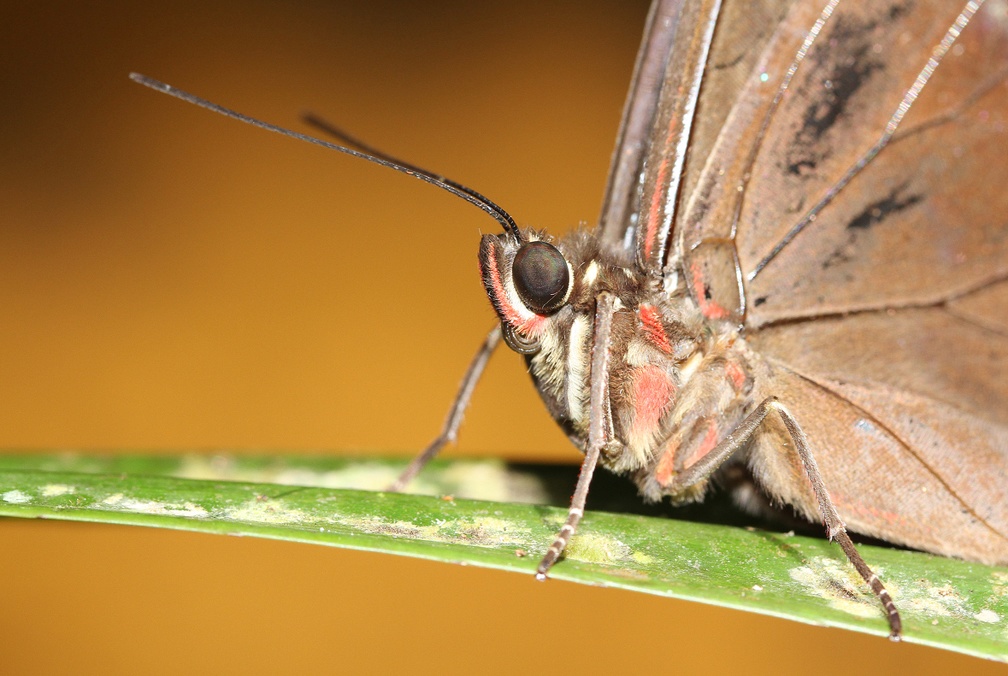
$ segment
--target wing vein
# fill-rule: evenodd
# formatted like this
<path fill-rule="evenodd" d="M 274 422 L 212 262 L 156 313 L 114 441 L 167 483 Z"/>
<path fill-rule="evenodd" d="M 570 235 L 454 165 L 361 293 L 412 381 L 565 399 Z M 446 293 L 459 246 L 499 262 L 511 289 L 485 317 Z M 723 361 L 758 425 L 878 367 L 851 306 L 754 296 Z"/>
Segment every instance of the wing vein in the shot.
<path fill-rule="evenodd" d="M 816 313 L 804 315 L 783 317 L 768 321 L 750 329 L 751 334 L 767 329 L 799 324 L 826 319 L 830 319 L 893 311 L 942 308 L 950 302 L 961 300 L 1008 280 L 1008 270 L 994 276 L 962 289 L 959 289 L 940 298 L 921 302 L 906 302 L 898 304 L 886 304 L 859 308 L 850 310 Z"/>

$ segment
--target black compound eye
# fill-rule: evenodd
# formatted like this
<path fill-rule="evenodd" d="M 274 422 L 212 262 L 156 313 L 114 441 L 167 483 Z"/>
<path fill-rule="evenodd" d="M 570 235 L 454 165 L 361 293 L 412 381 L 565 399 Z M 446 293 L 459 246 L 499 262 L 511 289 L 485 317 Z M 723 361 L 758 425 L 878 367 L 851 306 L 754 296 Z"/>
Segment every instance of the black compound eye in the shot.
<path fill-rule="evenodd" d="M 522 245 L 514 259 L 512 267 L 512 275 L 516 291 L 523 302 L 532 310 L 541 314 L 552 312 L 566 301 L 570 283 L 570 274 L 568 265 L 560 251 L 550 244 L 540 241 L 532 241 Z"/>

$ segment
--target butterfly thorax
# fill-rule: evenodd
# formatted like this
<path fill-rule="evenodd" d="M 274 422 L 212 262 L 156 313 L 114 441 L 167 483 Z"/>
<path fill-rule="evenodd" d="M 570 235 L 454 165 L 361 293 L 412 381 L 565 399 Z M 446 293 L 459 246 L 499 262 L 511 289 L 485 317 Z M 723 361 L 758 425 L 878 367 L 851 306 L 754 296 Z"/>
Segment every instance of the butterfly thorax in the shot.
<path fill-rule="evenodd" d="M 618 299 L 610 340 L 609 410 L 603 412 L 609 428 L 609 440 L 600 461 L 613 472 L 631 474 L 647 498 L 658 499 L 668 494 L 679 500 L 701 497 L 704 485 L 693 487 L 685 493 L 673 484 L 676 475 L 704 456 L 739 421 L 749 403 L 751 384 L 744 343 L 733 328 L 708 322 L 682 283 L 655 281 L 606 251 L 591 232 L 576 231 L 555 244 L 567 266 L 567 285 L 551 312 L 536 312 L 516 289 L 516 255 L 528 242 L 549 242 L 546 234 L 527 230 L 523 244 L 506 235 L 484 237 L 480 251 L 480 264 L 485 287 L 502 325 L 509 346 L 525 354 L 532 378 L 549 411 L 580 449 L 586 448 L 590 417 L 590 370 L 597 296 L 605 291 Z M 666 275 L 672 281 L 683 276 Z"/>

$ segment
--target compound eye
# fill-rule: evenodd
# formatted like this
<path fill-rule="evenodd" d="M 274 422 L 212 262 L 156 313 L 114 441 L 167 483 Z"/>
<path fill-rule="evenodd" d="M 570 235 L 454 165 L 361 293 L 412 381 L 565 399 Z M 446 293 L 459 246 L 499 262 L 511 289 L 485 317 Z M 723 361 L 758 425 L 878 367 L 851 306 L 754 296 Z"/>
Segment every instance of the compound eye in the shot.
<path fill-rule="evenodd" d="M 541 241 L 532 241 L 522 245 L 514 259 L 512 267 L 512 275 L 516 291 L 523 302 L 533 311 L 540 314 L 547 314 L 557 309 L 567 300 L 570 284 L 570 273 L 568 264 L 558 249 L 552 245 Z"/>

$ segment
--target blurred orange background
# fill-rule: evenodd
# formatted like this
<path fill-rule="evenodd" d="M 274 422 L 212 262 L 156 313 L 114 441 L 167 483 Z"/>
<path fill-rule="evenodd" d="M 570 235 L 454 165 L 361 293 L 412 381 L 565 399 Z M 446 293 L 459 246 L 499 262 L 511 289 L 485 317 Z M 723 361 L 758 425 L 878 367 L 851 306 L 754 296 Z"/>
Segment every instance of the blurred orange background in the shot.
<path fill-rule="evenodd" d="M 646 9 L 645 3 L 401 3 L 373 0 L 367 3 L 4 3 L 0 25 L 0 313 L 0 445 L 3 449 L 228 450 L 412 455 L 436 434 L 466 364 L 494 319 L 475 272 L 478 235 L 498 228 L 475 208 L 413 179 L 215 116 L 130 83 L 128 71 L 140 71 L 254 116 L 297 128 L 302 111 L 318 112 L 382 149 L 466 183 L 508 208 L 520 223 L 562 231 L 596 219 L 612 146 Z M 883 671 L 1005 671 L 1002 666 L 910 645 L 666 599 L 388 556 L 276 542 L 94 525 L 1 520 L 0 525 L 0 670 L 4 673 L 256 673 L 541 671 L 570 673 L 737 670 L 755 673 Z M 492 361 L 452 455 L 580 462 L 540 404 L 517 356 L 504 350 Z"/>

